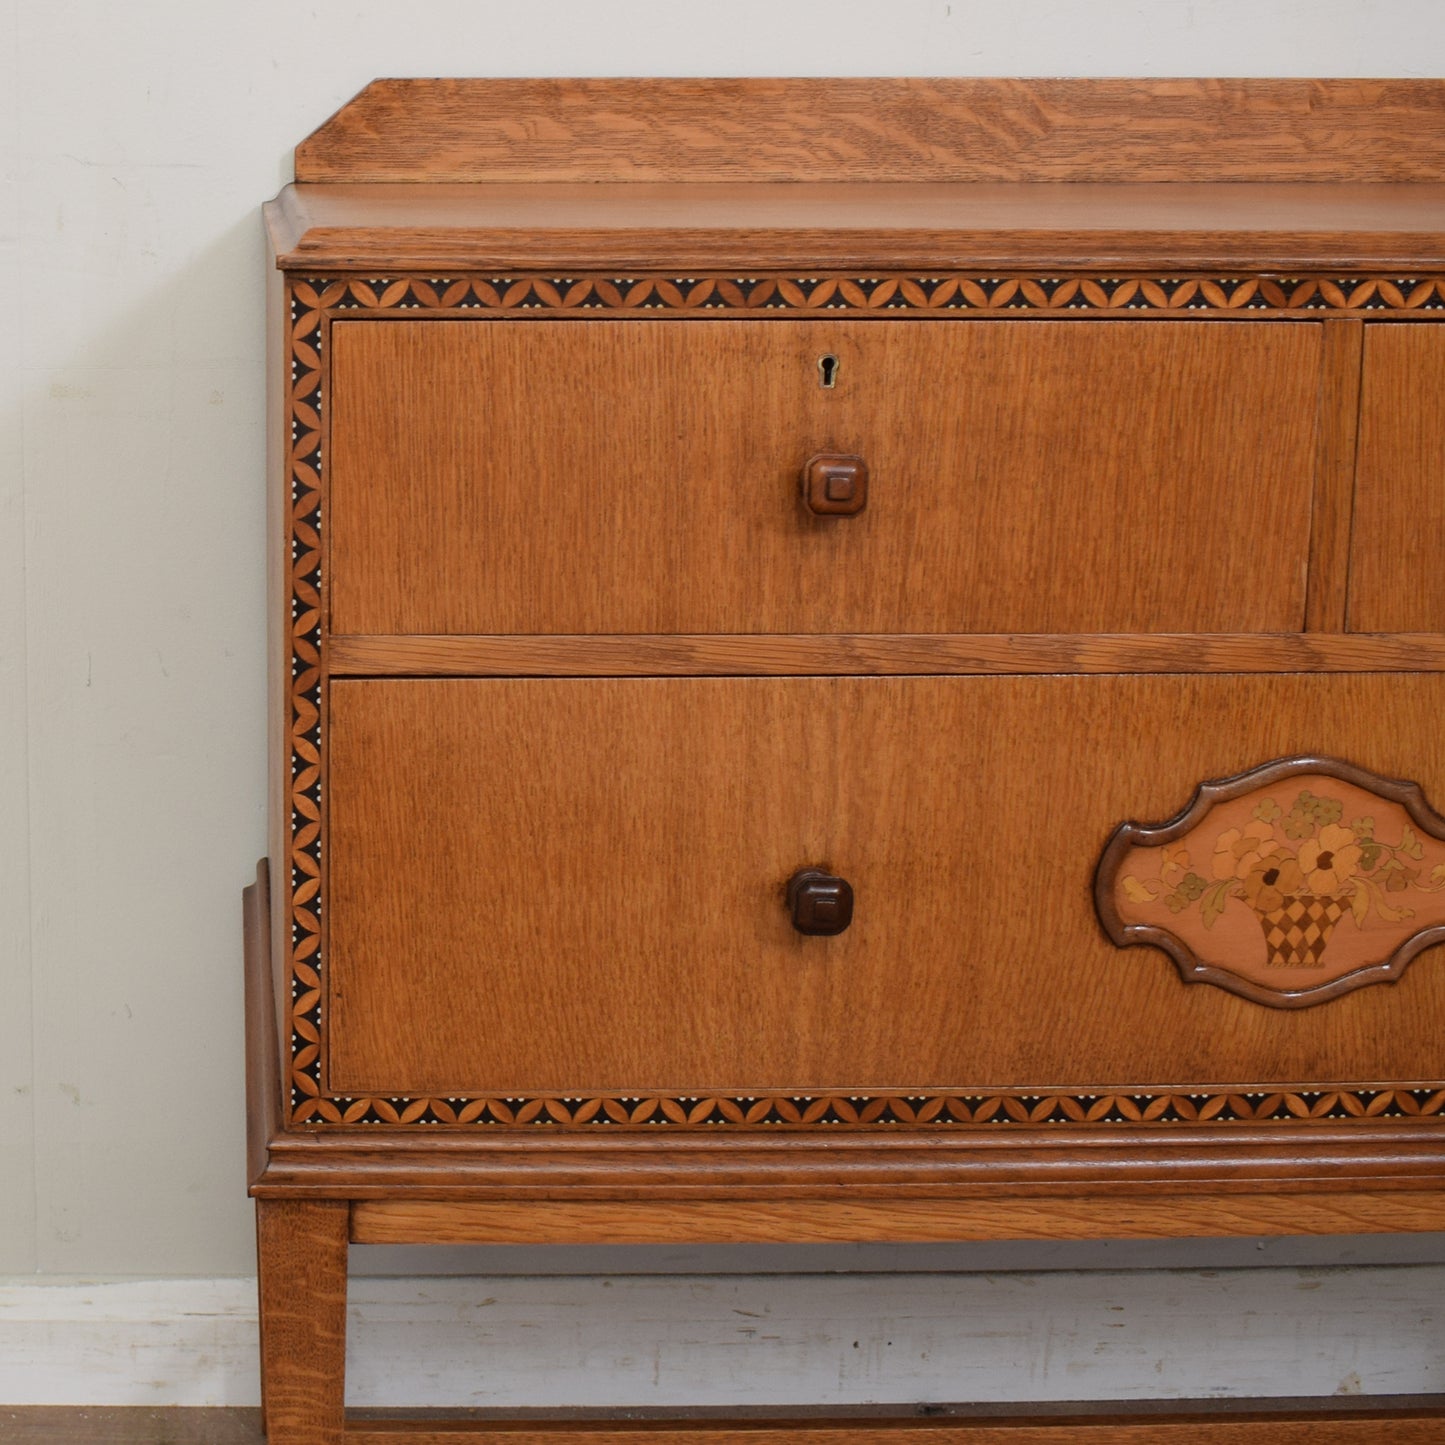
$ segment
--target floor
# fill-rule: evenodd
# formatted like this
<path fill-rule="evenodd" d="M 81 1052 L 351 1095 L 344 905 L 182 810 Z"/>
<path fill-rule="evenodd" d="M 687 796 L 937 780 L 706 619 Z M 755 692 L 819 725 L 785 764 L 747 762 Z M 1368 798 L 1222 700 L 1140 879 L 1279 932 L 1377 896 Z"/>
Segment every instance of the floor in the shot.
<path fill-rule="evenodd" d="M 1436 1445 L 1445 1440 L 1445 1399 L 1439 1396 L 1399 1396 L 1330 1400 L 1136 1402 L 1132 1422 L 1124 1425 L 1109 1402 L 975 1407 L 945 1406 L 878 1408 L 879 1416 L 972 1418 L 976 1425 L 1053 1426 L 1042 1433 L 1050 1439 L 1071 1439 L 1079 1424 L 1114 1423 L 1120 1438 L 1144 1445 L 1177 1440 L 1180 1445 L 1200 1445 L 1222 1438 L 1244 1445 L 1267 1445 L 1270 1440 L 1348 1442 L 1352 1445 Z M 5 1445 L 265 1445 L 258 1409 L 250 1408 L 18 1407 L 0 1405 L 0 1441 Z M 716 1408 L 688 1412 L 695 1419 L 740 1421 L 773 1412 Z M 366 1411 L 359 1414 L 435 1418 L 484 1416 L 491 1412 Z M 816 1409 L 789 1411 L 795 1417 L 852 1416 L 852 1411 Z M 635 1421 L 647 1412 L 613 1410 L 589 1416 Z M 531 1419 L 576 1419 L 587 1412 L 551 1411 L 532 1414 Z M 1294 1426 L 1277 1436 L 1278 1411 L 1294 1418 Z M 982 1407 L 988 1414 L 984 1421 L 975 1412 Z M 1026 1430 L 1028 1439 L 1042 1438 L 1032 1430 Z"/>
<path fill-rule="evenodd" d="M 265 1445 L 258 1408 L 204 1409 L 125 1407 L 0 1407 L 0 1440 L 6 1445 Z"/>

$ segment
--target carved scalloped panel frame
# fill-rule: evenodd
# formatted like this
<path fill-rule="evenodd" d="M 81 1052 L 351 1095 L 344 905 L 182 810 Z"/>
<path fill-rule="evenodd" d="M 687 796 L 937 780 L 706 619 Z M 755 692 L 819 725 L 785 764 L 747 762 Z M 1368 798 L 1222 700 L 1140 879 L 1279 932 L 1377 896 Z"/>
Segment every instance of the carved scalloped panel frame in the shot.
<path fill-rule="evenodd" d="M 290 987 L 290 1120 L 295 1125 L 478 1126 L 507 1129 L 723 1128 L 920 1127 L 995 1131 L 1023 1126 L 1240 1125 L 1287 1119 L 1387 1119 L 1445 1115 L 1445 1082 L 1385 1082 L 1316 1089 L 1251 1084 L 1187 1091 L 1165 1086 L 1096 1092 L 1021 1087 L 978 1094 L 774 1095 L 755 1097 L 576 1095 L 459 1098 L 339 1096 L 327 1089 L 322 1066 L 324 855 L 322 777 L 325 689 L 321 663 L 324 499 L 324 404 L 332 316 L 383 314 L 609 317 L 743 313 L 752 317 L 855 316 L 1160 315 L 1231 319 L 1245 314 L 1305 317 L 1387 314 L 1435 319 L 1445 312 L 1445 276 L 1328 275 L 1256 276 L 1125 274 L 997 275 L 964 272 L 742 276 L 719 274 L 515 274 L 332 276 L 287 273 L 286 287 L 290 348 L 289 474 L 290 716 Z"/>
<path fill-rule="evenodd" d="M 1387 779 L 1337 758 L 1299 756 L 1271 762 L 1234 777 L 1202 783 L 1184 811 L 1165 824 L 1121 823 L 1103 853 L 1096 874 L 1096 906 L 1106 934 L 1120 947 L 1148 944 L 1167 952 L 1186 982 L 1207 982 L 1273 1008 L 1298 1008 L 1318 1004 L 1372 983 L 1395 981 L 1422 950 L 1445 940 L 1445 819 L 1430 806 L 1417 783 Z"/>

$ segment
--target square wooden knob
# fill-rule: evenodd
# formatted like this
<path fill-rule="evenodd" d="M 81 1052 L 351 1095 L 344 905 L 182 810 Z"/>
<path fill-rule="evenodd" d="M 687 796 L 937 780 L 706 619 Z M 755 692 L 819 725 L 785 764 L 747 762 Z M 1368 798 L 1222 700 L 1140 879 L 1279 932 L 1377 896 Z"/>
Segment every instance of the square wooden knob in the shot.
<path fill-rule="evenodd" d="M 819 516 L 840 516 L 853 515 L 864 509 L 867 500 L 868 468 L 863 459 L 857 456 L 824 453 L 816 455 L 805 464 L 802 476 L 803 498 L 809 510 Z"/>
<path fill-rule="evenodd" d="M 806 869 L 798 872 L 789 881 L 787 899 L 795 929 L 806 935 L 830 936 L 844 932 L 852 921 L 854 897 L 852 888 L 848 881 L 819 869 Z"/>

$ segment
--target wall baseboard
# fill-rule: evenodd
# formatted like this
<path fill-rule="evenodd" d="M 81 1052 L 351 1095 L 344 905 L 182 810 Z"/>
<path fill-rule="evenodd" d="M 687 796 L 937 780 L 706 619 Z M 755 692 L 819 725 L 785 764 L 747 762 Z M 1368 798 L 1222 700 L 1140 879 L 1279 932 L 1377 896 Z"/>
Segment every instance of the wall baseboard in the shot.
<path fill-rule="evenodd" d="M 348 1377 L 356 1406 L 770 1405 L 1427 1394 L 1445 1392 L 1445 1265 L 1367 1267 L 1000 1273 L 425 1277 L 352 1279 Z M 245 1406 L 257 1403 L 255 1281 L 229 1278 L 64 1282 L 0 1281 L 0 1399 L 10 1404 Z"/>
<path fill-rule="evenodd" d="M 254 1405 L 259 1403 L 255 1280 L 225 1278 L 71 1282 L 7 1280 L 0 1284 L 0 1400 L 16 1405 Z"/>

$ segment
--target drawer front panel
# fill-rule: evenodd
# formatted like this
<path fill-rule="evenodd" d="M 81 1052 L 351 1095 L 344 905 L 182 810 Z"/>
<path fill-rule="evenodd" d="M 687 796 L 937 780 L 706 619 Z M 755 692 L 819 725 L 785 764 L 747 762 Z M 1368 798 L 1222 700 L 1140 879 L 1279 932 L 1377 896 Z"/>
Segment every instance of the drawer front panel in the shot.
<path fill-rule="evenodd" d="M 356 1093 L 719 1092 L 1343 1082 L 1436 1077 L 1445 973 L 1433 948 L 1401 980 L 1296 1012 L 1269 1008 L 1208 986 L 1186 985 L 1162 952 L 1112 947 L 1092 911 L 1093 868 L 1117 822 L 1166 820 L 1187 804 L 1197 782 L 1291 753 L 1333 753 L 1385 775 L 1415 778 L 1435 803 L 1445 798 L 1444 677 L 1408 675 L 340 681 L 330 687 L 326 1069 L 331 1090 Z M 788 878 L 808 866 L 847 878 L 855 894 L 852 925 L 833 938 L 797 933 L 784 903 Z"/>
<path fill-rule="evenodd" d="M 1302 626 L 1321 378 L 1321 327 L 1315 323 L 1093 321 L 1089 322 L 344 320 L 332 325 L 328 489 L 331 630 L 341 634 L 1284 631 Z M 854 515 L 814 515 L 803 506 L 799 477 L 817 453 L 862 457 L 868 471 L 866 505 Z"/>

